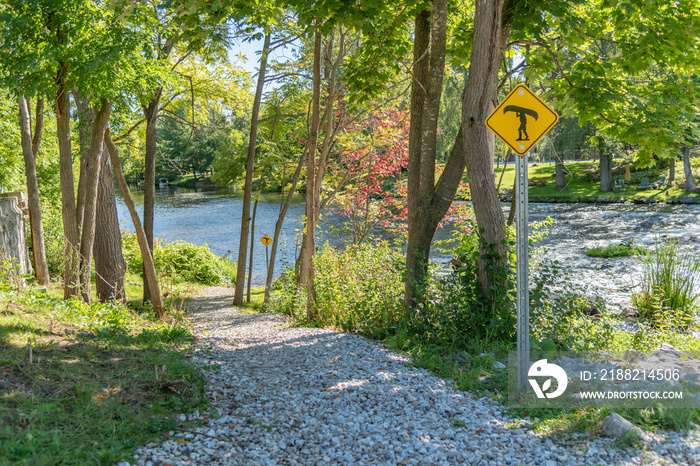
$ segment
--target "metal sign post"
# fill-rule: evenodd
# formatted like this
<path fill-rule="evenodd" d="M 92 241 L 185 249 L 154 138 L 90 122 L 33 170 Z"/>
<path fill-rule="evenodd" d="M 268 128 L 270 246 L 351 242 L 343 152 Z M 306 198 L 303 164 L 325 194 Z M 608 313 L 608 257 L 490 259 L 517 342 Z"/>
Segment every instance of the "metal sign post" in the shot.
<path fill-rule="evenodd" d="M 519 390 L 528 389 L 529 351 L 529 309 L 528 268 L 528 153 L 545 134 L 552 129 L 558 120 L 558 114 L 552 109 L 524 84 L 517 84 L 485 120 L 485 124 L 515 152 L 519 155 L 516 168 L 516 243 L 517 333 L 517 379 Z"/>
<path fill-rule="evenodd" d="M 529 350 L 529 283 L 528 267 L 529 263 L 528 242 L 528 159 L 527 155 L 517 157 L 516 174 L 517 189 L 516 196 L 516 284 L 517 292 L 516 296 L 517 310 L 517 380 L 520 391 L 528 388 Z"/>
<path fill-rule="evenodd" d="M 266 249 L 266 274 L 269 267 L 269 257 L 268 248 L 271 242 L 272 242 L 272 238 L 268 235 L 266 234 L 260 239 L 261 243 L 265 245 Z"/>

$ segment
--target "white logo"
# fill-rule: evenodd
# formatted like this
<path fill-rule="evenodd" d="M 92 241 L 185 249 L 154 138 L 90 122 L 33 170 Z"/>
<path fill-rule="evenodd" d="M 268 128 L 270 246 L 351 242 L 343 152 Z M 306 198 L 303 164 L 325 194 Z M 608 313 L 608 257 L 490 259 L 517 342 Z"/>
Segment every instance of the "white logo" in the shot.
<path fill-rule="evenodd" d="M 529 381 L 538 398 L 555 398 L 561 395 L 567 387 L 568 381 L 566 373 L 560 366 L 547 362 L 547 359 L 541 359 L 534 363 L 530 368 L 528 372 L 528 377 L 539 376 L 543 376 L 550 377 L 543 384 L 541 388 L 535 379 L 530 378 Z M 557 389 L 551 393 L 544 393 L 551 387 L 552 378 L 556 379 L 557 383 Z"/>

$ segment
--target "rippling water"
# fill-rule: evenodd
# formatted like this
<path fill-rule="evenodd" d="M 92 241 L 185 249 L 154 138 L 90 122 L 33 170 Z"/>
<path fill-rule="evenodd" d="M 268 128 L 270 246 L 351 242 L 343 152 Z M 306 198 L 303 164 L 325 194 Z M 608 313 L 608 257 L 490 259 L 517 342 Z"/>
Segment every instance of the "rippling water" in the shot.
<path fill-rule="evenodd" d="M 645 245 L 653 245 L 655 234 L 677 237 L 680 243 L 700 252 L 700 205 L 570 204 L 530 204 L 529 209 L 530 222 L 538 222 L 550 216 L 554 221 L 541 245 L 547 248 L 547 257 L 558 261 L 564 269 L 572 272 L 576 284 L 587 292 L 602 295 L 609 303 L 616 304 L 628 300 L 630 288 L 636 284 L 641 269 L 637 257 L 604 259 L 587 257 L 584 252 L 591 247 L 623 242 L 633 239 Z M 209 246 L 214 253 L 236 260 L 242 205 L 242 194 L 223 191 L 197 192 L 176 188 L 158 190 L 156 196 L 154 234 L 167 242 L 178 240 Z M 261 195 L 256 219 L 255 236 L 253 284 L 264 283 L 265 271 L 265 248 L 258 240 L 265 234 L 272 236 L 279 209 L 279 194 Z M 301 218 L 304 210 L 304 199 L 298 195 L 291 205 L 282 230 L 278 257 L 284 265 L 291 263 L 295 257 Z M 329 226 L 340 227 L 340 219 L 333 214 L 324 217 L 327 222 L 318 235 L 317 245 L 329 242 L 332 246 L 339 247 L 348 242 L 341 229 L 331 235 Z M 118 198 L 118 213 L 124 229 L 133 229 L 128 212 L 122 201 Z M 449 257 L 435 251 L 431 253 L 433 261 L 444 264 Z M 450 226 L 437 231 L 436 239 L 444 239 L 451 236 Z M 141 213 L 143 198 L 142 193 L 134 192 L 134 199 Z M 276 275 L 283 271 L 278 262 Z M 503 204 L 507 214 L 509 205 Z"/>

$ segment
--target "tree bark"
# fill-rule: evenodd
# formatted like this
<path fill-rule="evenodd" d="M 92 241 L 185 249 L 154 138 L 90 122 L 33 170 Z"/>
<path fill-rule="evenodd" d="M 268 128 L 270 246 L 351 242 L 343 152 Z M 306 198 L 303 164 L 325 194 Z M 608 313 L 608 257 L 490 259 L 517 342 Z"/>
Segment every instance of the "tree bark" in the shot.
<path fill-rule="evenodd" d="M 686 179 L 685 183 L 688 191 L 694 191 L 697 187 L 695 179 L 692 172 L 692 168 L 690 162 L 690 147 L 683 147 L 683 161 L 684 171 Z"/>
<path fill-rule="evenodd" d="M 246 258 L 248 242 L 250 217 L 250 206 L 252 195 L 252 183 L 254 171 L 255 152 L 257 139 L 259 112 L 264 84 L 271 33 L 267 32 L 265 36 L 263 48 L 261 56 L 257 83 L 252 112 L 248 151 L 246 165 L 246 172 L 239 244 L 239 249 L 236 281 L 233 305 L 242 305 L 245 289 Z"/>
<path fill-rule="evenodd" d="M 57 125 L 57 136 L 59 148 L 59 167 L 62 198 L 62 215 L 64 236 L 66 241 L 65 254 L 66 259 L 64 275 L 64 300 L 79 295 L 78 276 L 78 258 L 79 246 L 76 211 L 70 131 L 70 111 L 69 92 L 65 84 L 65 78 L 69 66 L 64 62 L 60 62 L 55 82 L 58 88 L 56 93 L 55 102 Z"/>
<path fill-rule="evenodd" d="M 409 243 L 406 256 L 406 268 L 408 273 L 404 293 L 404 298 L 407 305 L 413 305 L 416 278 L 415 274 L 419 266 L 418 249 L 418 226 L 416 220 L 418 210 L 421 161 L 422 155 L 420 151 L 422 133 L 421 129 L 423 106 L 430 68 L 429 48 L 430 42 L 430 13 L 427 9 L 417 14 L 414 25 L 413 64 L 412 72 L 413 78 L 411 89 L 410 123 L 409 132 L 409 152 L 407 186 L 407 218 Z M 419 261 L 425 261 L 427 258 L 423 257 Z"/>
<path fill-rule="evenodd" d="M 557 156 L 555 163 L 555 178 L 556 176 L 555 188 L 558 190 L 564 190 L 566 186 L 566 182 L 564 169 L 564 165 L 563 161 Z"/>
<path fill-rule="evenodd" d="M 502 0 L 477 0 L 475 9 L 474 36 L 468 77 L 462 103 L 462 123 L 464 127 L 464 144 L 466 149 L 467 167 L 471 196 L 476 220 L 483 242 L 481 256 L 488 254 L 491 249 L 498 255 L 497 263 L 503 264 L 506 258 L 504 221 L 499 199 L 495 188 L 493 166 L 494 134 L 485 127 L 485 120 L 496 105 L 497 93 L 497 81 L 503 49 L 509 35 L 509 25 L 502 29 Z M 487 295 L 493 283 L 483 260 L 479 260 L 479 278 L 483 293 Z"/>
<path fill-rule="evenodd" d="M 81 262 L 80 271 L 81 291 L 85 302 L 89 303 L 91 299 L 90 294 L 91 269 L 95 232 L 95 227 L 100 170 L 102 165 L 102 156 L 104 144 L 104 135 L 108 123 L 111 110 L 111 102 L 103 98 L 100 108 L 95 115 L 91 133 L 90 149 L 86 157 L 86 185 L 82 231 L 80 246 Z"/>
<path fill-rule="evenodd" d="M 36 107 L 34 129 L 32 141 L 32 151 L 35 161 L 38 154 L 39 149 L 43 134 L 44 118 L 44 98 L 42 97 L 37 100 Z M 27 106 L 30 111 L 31 107 L 29 104 L 29 101 L 27 101 Z"/>
<path fill-rule="evenodd" d="M 108 156 L 104 156 L 100 172 L 98 193 L 94 255 L 96 282 L 96 293 L 99 300 L 103 302 L 112 301 L 124 301 L 126 298 L 124 290 L 124 277 L 126 266 L 122 253 L 120 229 L 117 212 L 112 165 Z M 104 153 L 108 150 L 105 143 Z"/>
<path fill-rule="evenodd" d="M 247 291 L 247 297 L 246 301 L 250 303 L 251 285 L 253 269 L 253 256 L 255 240 L 255 234 L 254 236 L 255 226 L 255 222 L 259 200 L 260 186 L 256 192 L 251 223 L 250 246 L 249 268 L 248 272 Z"/>
<path fill-rule="evenodd" d="M 121 167 L 116 148 L 111 138 L 108 128 L 104 137 L 114 172 L 117 180 L 125 203 L 129 211 L 136 233 L 144 264 L 144 273 L 149 276 L 148 284 L 151 287 L 150 292 L 151 300 L 155 314 L 158 319 L 162 319 L 165 317 L 163 301 L 159 290 L 158 283 L 151 251 L 149 247 L 145 232 L 138 215 Z"/>
<path fill-rule="evenodd" d="M 29 103 L 24 96 L 19 96 L 19 112 L 21 135 L 21 143 L 25 167 L 27 189 L 30 219 L 30 226 L 35 275 L 38 283 L 44 286 L 49 286 L 49 274 L 46 259 L 42 218 L 38 184 L 36 172 L 36 156 L 41 138 L 37 133 L 42 131 L 43 121 L 43 113 L 38 110 L 43 107 L 43 98 L 37 102 L 37 114 L 35 132 L 36 137 L 32 138 Z M 33 145 L 33 139 L 38 142 Z"/>
<path fill-rule="evenodd" d="M 266 285 L 264 301 L 264 308 L 267 309 L 269 305 L 270 291 L 273 279 L 276 253 L 282 226 L 295 191 L 306 156 L 306 150 L 300 158 L 291 181 L 291 185 L 288 193 L 281 207 L 279 215 L 275 224 L 275 228 L 268 266 L 266 281 Z"/>
<path fill-rule="evenodd" d="M 313 259 L 315 251 L 315 231 L 317 215 L 315 209 L 315 204 L 316 157 L 320 119 L 321 68 L 321 35 L 317 21 L 315 25 L 313 75 L 312 119 L 307 144 L 308 149 L 306 178 L 307 182 L 305 224 L 305 234 L 300 255 L 301 259 L 300 272 L 298 280 L 298 287 L 305 287 L 307 299 L 306 307 L 308 320 L 313 320 L 315 295 L 313 286 L 315 274 Z"/>
<path fill-rule="evenodd" d="M 599 149 L 600 155 L 600 167 L 601 175 L 600 192 L 612 192 L 612 153 L 601 148 Z"/>
<path fill-rule="evenodd" d="M 87 170 L 86 159 L 90 148 L 91 140 L 91 130 L 94 118 L 94 114 L 90 104 L 90 99 L 81 97 L 78 91 L 74 89 L 72 92 L 73 99 L 77 109 L 77 114 L 79 121 L 78 131 L 80 147 L 79 157 L 80 161 L 80 166 L 78 182 L 77 201 L 76 210 L 78 230 L 80 234 L 84 218 L 86 185 L 87 179 Z"/>
<path fill-rule="evenodd" d="M 675 181 L 675 170 L 676 160 L 675 158 L 671 158 L 669 164 L 669 176 L 668 183 L 671 183 Z"/>
<path fill-rule="evenodd" d="M 143 109 L 146 122 L 145 158 L 144 177 L 144 221 L 143 225 L 148 245 L 148 251 L 153 251 L 153 234 L 154 212 L 155 190 L 155 166 L 157 151 L 157 122 L 160 98 L 162 94 L 162 87 L 156 89 L 153 99 Z M 148 282 L 149 276 L 144 268 L 143 279 L 143 302 L 152 301 L 151 292 L 151 286 Z"/>

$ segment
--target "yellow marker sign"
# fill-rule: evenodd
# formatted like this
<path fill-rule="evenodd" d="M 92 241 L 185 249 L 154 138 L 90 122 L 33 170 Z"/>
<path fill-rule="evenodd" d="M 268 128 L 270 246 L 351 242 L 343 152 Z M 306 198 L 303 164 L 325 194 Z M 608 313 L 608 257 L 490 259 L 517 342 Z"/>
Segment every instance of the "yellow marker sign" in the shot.
<path fill-rule="evenodd" d="M 266 234 L 259 240 L 267 247 L 272 242 L 272 238 Z"/>
<path fill-rule="evenodd" d="M 519 155 L 524 155 L 549 131 L 553 128 L 558 119 L 558 114 L 546 104 L 525 85 L 519 83 L 486 119 L 486 126 L 498 136 Z"/>

